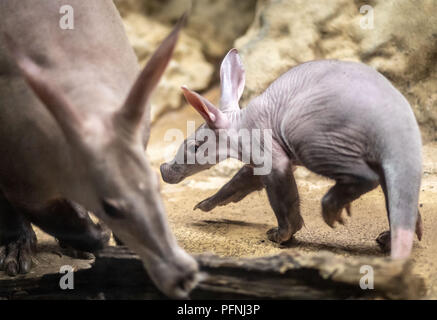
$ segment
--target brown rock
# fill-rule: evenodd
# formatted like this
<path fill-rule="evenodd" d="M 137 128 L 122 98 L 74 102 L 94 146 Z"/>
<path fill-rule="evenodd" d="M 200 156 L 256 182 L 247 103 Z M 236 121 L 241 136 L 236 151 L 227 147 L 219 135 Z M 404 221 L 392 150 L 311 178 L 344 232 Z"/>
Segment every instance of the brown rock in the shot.
<path fill-rule="evenodd" d="M 214 59 L 221 59 L 232 46 L 235 39 L 244 34 L 253 20 L 255 12 L 256 0 L 169 0 L 150 0 L 146 2 L 146 10 L 148 15 L 161 22 L 170 24 L 177 20 L 184 12 L 191 8 L 188 23 L 185 29 L 188 35 L 201 42 L 203 52 L 208 56 Z"/>
<path fill-rule="evenodd" d="M 172 59 L 165 73 L 153 95 L 151 103 L 152 107 L 151 119 L 153 121 L 161 114 L 166 111 L 180 107 L 183 102 L 180 86 L 185 84 L 195 90 L 201 90 L 205 89 L 209 86 L 212 76 L 214 70 L 212 65 L 206 61 L 201 49 L 201 43 L 189 36 L 183 31 L 181 35 Z M 170 33 L 172 26 L 161 23 L 152 18 L 145 16 L 142 12 L 142 7 L 140 1 L 126 0 L 119 0 L 118 3 L 123 19 L 128 37 L 137 55 L 141 65 L 145 65 L 150 56 L 166 36 Z"/>

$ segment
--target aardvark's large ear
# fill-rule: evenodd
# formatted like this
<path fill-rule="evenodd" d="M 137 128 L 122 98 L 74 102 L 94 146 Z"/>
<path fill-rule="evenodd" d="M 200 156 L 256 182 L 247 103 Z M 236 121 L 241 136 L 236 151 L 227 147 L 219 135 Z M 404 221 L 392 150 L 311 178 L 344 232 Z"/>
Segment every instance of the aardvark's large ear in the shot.
<path fill-rule="evenodd" d="M 217 108 L 210 102 L 205 98 L 193 91 L 184 86 L 183 85 L 182 90 L 187 102 L 191 104 L 199 113 L 205 120 L 208 125 L 211 129 L 225 129 L 229 127 L 229 121 L 226 115 Z"/>
<path fill-rule="evenodd" d="M 224 112 L 240 109 L 238 103 L 240 99 L 244 89 L 245 83 L 245 72 L 240 58 L 236 48 L 230 50 L 224 59 L 222 63 L 220 71 L 221 85 L 221 92 L 220 109 Z"/>
<path fill-rule="evenodd" d="M 67 99 L 60 88 L 49 78 L 42 68 L 27 55 L 23 48 L 16 43 L 8 34 L 4 34 L 5 43 L 25 80 L 39 99 L 56 120 L 66 136 L 68 140 L 81 141 L 81 134 L 83 131 L 84 118 L 81 114 L 77 112 Z"/>
<path fill-rule="evenodd" d="M 139 127 L 145 113 L 151 111 L 146 109 L 152 92 L 157 85 L 167 66 L 171 58 L 178 39 L 181 28 L 184 26 L 187 14 L 184 14 L 180 19 L 172 31 L 156 50 L 139 76 L 132 88 L 122 108 L 118 113 L 125 121 L 127 121 L 132 131 Z"/>

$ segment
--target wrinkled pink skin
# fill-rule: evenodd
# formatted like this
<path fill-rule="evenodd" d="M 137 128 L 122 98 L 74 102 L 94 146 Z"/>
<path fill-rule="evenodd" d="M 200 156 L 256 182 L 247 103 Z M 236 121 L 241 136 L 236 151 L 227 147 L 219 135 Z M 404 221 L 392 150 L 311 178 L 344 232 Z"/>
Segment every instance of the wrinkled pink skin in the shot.
<path fill-rule="evenodd" d="M 0 262 L 9 274 L 29 272 L 31 250 L 36 240 L 30 226 L 30 221 L 68 244 L 82 250 L 100 249 L 107 239 L 100 228 L 90 221 L 87 210 L 92 211 L 131 249 L 141 257 L 151 278 L 164 293 L 174 298 L 186 298 L 196 282 L 198 267 L 194 259 L 179 247 L 167 223 L 165 211 L 159 192 L 159 181 L 144 155 L 149 135 L 149 118 L 148 97 L 158 82 L 173 52 L 182 23 L 165 39 L 141 74 L 137 60 L 125 34 L 121 19 L 112 1 L 94 1 L 72 0 L 66 2 L 74 8 L 75 30 L 63 30 L 59 27 L 61 0 L 1 0 L 0 6 L 0 165 Z"/>
<path fill-rule="evenodd" d="M 388 80 L 375 70 L 361 63 L 326 60 L 308 62 L 295 67 L 278 78 L 259 96 L 250 101 L 246 108 L 239 110 L 238 103 L 241 94 L 235 95 L 236 89 L 226 97 L 229 87 L 244 86 L 244 81 L 235 81 L 222 69 L 222 98 L 220 111 L 213 110 L 204 98 L 199 99 L 226 124 L 225 128 L 273 129 L 273 167 L 271 173 L 263 176 L 253 176 L 253 163 L 248 163 L 223 187 L 216 194 L 201 202 L 195 208 L 210 212 L 214 207 L 240 200 L 253 191 L 265 188 L 269 199 L 278 221 L 278 227 L 268 232 L 269 239 L 280 243 L 288 240 L 304 225 L 299 209 L 299 198 L 292 167 L 301 165 L 318 174 L 332 179 L 337 182 L 322 199 L 322 214 L 326 223 L 333 228 L 335 222 L 343 223 L 342 210 L 350 214 L 350 203 L 381 184 L 385 195 L 391 232 L 377 239 L 386 250 L 392 248 L 391 256 L 396 259 L 407 258 L 411 252 L 415 227 L 419 240 L 422 235 L 421 219 L 418 213 L 418 200 L 421 178 L 421 138 L 418 126 L 409 103 L 391 84 Z M 171 162 L 161 165 L 161 172 L 164 180 L 174 184 L 208 166 L 178 164 Z M 234 62 L 230 74 L 244 74 L 241 63 Z M 197 130 L 207 127 L 221 128 L 206 117 L 207 123 Z M 231 51 L 223 63 L 231 57 L 237 51 Z M 188 143 L 194 136 L 183 143 Z"/>

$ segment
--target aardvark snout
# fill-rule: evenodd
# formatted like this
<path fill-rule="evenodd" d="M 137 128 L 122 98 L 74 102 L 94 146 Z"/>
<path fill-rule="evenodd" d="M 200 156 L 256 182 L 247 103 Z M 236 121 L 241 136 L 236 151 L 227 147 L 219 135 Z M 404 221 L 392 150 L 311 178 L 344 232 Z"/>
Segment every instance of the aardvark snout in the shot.
<path fill-rule="evenodd" d="M 184 177 L 170 164 L 168 163 L 164 163 L 160 166 L 160 170 L 162 178 L 166 183 L 172 184 L 176 184 L 183 180 Z"/>
<path fill-rule="evenodd" d="M 198 265 L 194 258 L 181 249 L 179 248 L 173 259 L 162 264 L 154 264 L 149 272 L 150 272 L 152 277 L 156 276 L 156 281 L 155 282 L 167 296 L 176 299 L 185 299 L 189 298 L 189 294 L 201 279 L 201 275 L 199 271 Z"/>

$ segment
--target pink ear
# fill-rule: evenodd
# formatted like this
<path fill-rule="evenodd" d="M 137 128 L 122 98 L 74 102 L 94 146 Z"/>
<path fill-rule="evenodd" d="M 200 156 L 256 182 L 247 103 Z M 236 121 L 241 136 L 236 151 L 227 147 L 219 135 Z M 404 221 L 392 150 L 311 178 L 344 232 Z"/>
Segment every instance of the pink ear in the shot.
<path fill-rule="evenodd" d="M 245 83 L 245 72 L 239 54 L 236 48 L 230 50 L 223 60 L 220 71 L 221 87 L 221 100 L 220 102 L 222 112 L 236 111 L 240 109 L 238 103 L 240 99 L 244 89 Z"/>
<path fill-rule="evenodd" d="M 180 19 L 172 31 L 164 40 L 154 53 L 134 84 L 123 106 L 115 116 L 119 115 L 129 122 L 132 128 L 136 129 L 142 121 L 144 114 L 150 112 L 149 107 L 148 101 L 152 92 L 157 85 L 160 79 L 167 67 L 177 43 L 180 32 L 186 21 L 186 13 Z M 148 127 L 151 124 L 147 123 Z"/>
<path fill-rule="evenodd" d="M 183 93 L 188 103 L 190 103 L 199 113 L 205 120 L 210 128 L 215 129 L 227 128 L 229 125 L 229 121 L 225 114 L 224 114 L 210 102 L 206 99 L 195 92 L 191 90 L 184 86 L 182 86 Z"/>
<path fill-rule="evenodd" d="M 186 99 L 188 103 L 194 107 L 205 120 L 208 124 L 213 123 L 216 119 L 214 115 L 210 112 L 206 106 L 198 96 L 196 93 L 190 90 L 187 87 L 183 86 L 181 88 Z"/>

